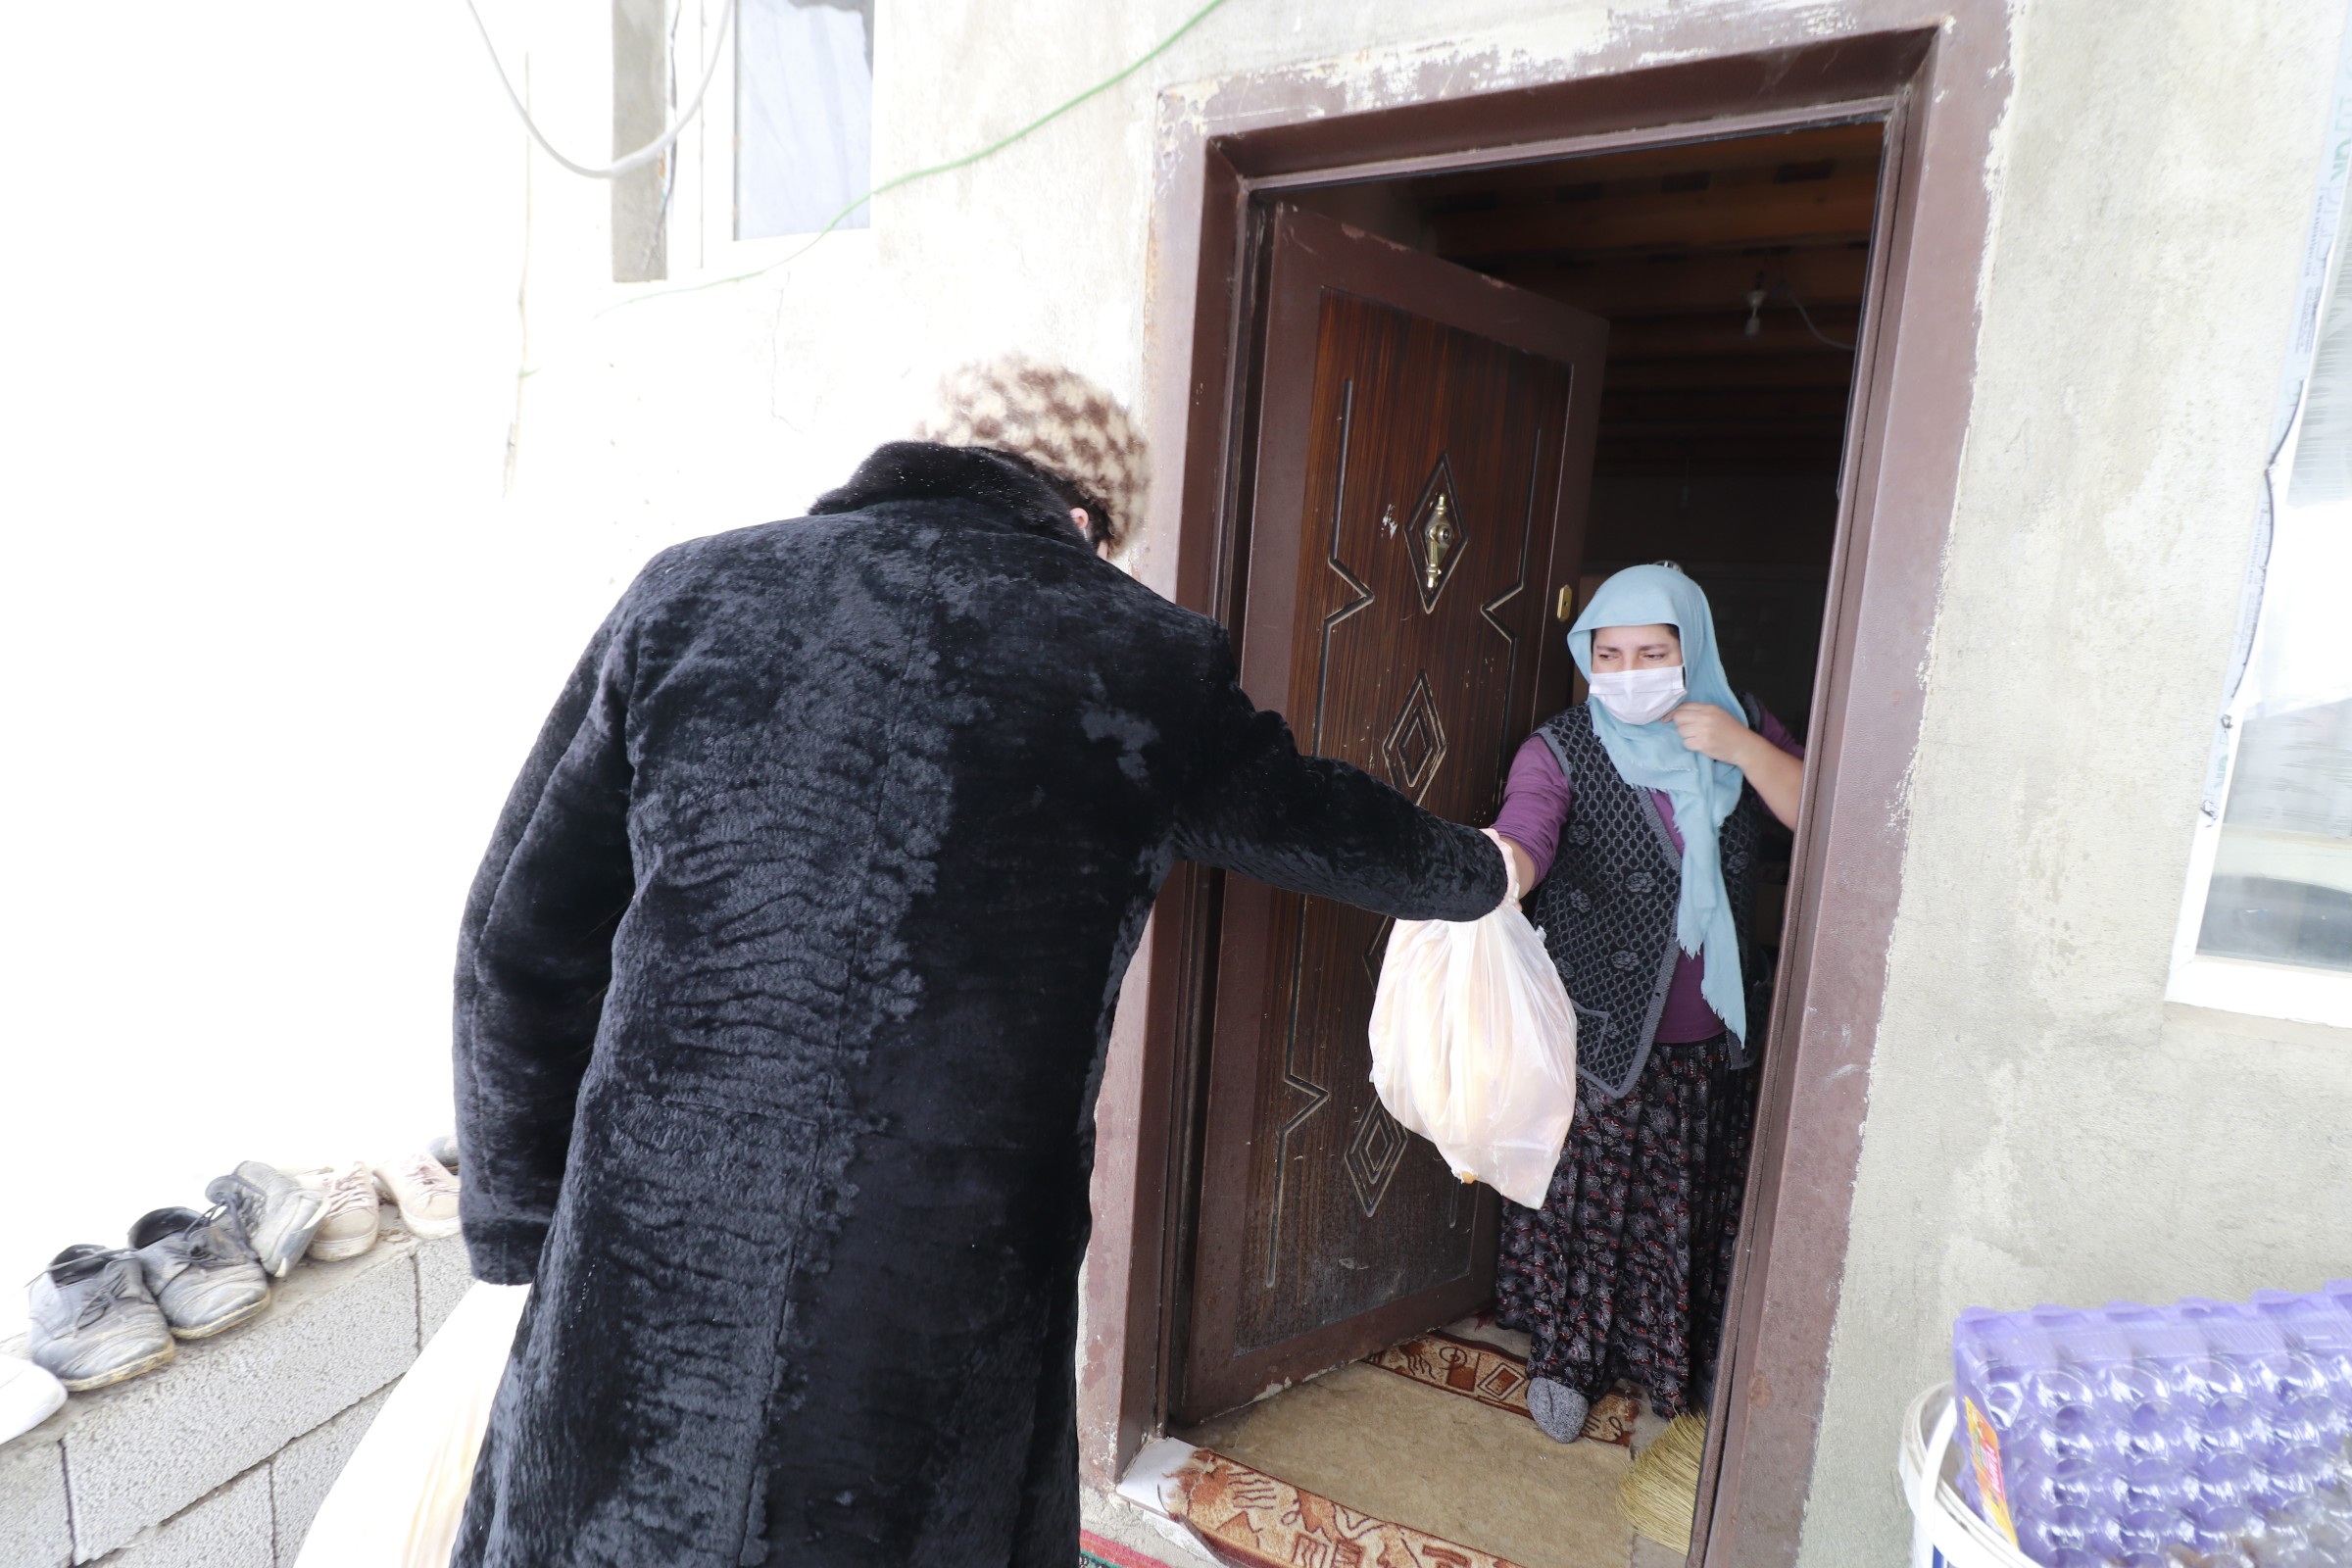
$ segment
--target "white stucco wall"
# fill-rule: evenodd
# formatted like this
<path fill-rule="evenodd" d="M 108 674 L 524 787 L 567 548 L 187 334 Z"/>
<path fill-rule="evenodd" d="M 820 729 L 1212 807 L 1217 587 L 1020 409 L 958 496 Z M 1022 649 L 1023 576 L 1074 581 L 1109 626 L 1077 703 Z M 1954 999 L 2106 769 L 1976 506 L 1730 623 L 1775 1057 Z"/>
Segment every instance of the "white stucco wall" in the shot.
<path fill-rule="evenodd" d="M 1010 343 L 1062 357 L 1140 393 L 1155 100 L 1166 87 L 1309 62 L 1368 107 L 1438 68 L 1460 89 L 1560 76 L 1689 7 L 1578 0 L 1235 0 L 1149 69 L 985 164 L 880 197 L 873 223 L 754 280 L 697 290 L 610 284 L 605 188 L 532 165 L 456 8 L 345 20 L 276 4 L 198 18 L 148 3 L 107 40 L 107 85 L 26 70 L 0 111 L 20 139 L 52 118 L 72 125 L 25 173 L 40 243 L 8 252 L 7 667 L 20 673 L 1 806 L 16 828 L 0 1017 L 11 1047 L 0 1173 L 38 1201 L 0 1203 L 0 1266 L 22 1279 L 56 1245 L 106 1238 L 231 1159 L 385 1149 L 446 1119 L 446 968 L 460 899 L 507 782 L 574 651 L 638 563 L 670 540 L 795 513 L 886 436 L 943 362 Z M 2352 1040 L 2165 1009 L 2162 978 L 2280 356 L 2340 11 L 2334 0 L 2180 0 L 2132 15 L 2075 0 L 2021 3 L 1966 468 L 1948 560 L 1806 1561 L 1894 1560 L 1894 1414 L 1936 1370 L 1958 1306 L 2240 1292 L 2352 1272 Z M 1195 0 L 1026 0 L 1017 22 L 980 0 L 881 0 L 875 166 L 883 176 L 972 150 L 1126 63 L 1184 20 Z M 551 134 L 581 157 L 608 145 L 604 13 L 483 0 Z M 22 18 L 15 60 L 85 58 L 94 44 L 74 19 Z M 1790 34 L 1832 26 L 1838 6 L 1788 5 Z"/>
<path fill-rule="evenodd" d="M 2022 7 L 1970 425 L 1910 805 L 1910 834 L 1804 1559 L 1822 1565 L 1889 1560 L 1901 1514 L 1889 1482 L 1899 1414 L 1912 1394 L 1949 1372 L 1947 1324 L 1962 1306 L 2242 1296 L 2260 1288 L 2308 1289 L 2352 1269 L 2352 1034 L 2167 1006 L 2162 993 L 2280 376 L 2344 13 L 2336 0 L 2171 5 L 2124 25 L 2103 6 Z"/>

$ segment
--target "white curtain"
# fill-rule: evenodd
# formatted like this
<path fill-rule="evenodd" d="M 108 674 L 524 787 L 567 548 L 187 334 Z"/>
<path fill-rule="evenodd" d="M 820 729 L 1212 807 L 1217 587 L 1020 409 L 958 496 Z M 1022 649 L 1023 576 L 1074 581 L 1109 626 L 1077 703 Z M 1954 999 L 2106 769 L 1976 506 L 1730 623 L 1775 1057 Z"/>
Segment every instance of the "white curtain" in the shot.
<path fill-rule="evenodd" d="M 743 240 L 815 232 L 869 190 L 872 97 L 870 9 L 808 0 L 740 0 L 737 49 L 736 235 Z M 869 211 L 863 204 L 841 226 L 866 227 Z"/>

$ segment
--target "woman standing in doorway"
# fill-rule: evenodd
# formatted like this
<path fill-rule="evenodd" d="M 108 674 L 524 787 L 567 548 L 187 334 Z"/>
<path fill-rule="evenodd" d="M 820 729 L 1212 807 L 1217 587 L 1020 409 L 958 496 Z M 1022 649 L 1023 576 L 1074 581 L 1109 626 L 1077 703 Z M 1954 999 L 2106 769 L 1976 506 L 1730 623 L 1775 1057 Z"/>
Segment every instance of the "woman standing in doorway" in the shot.
<path fill-rule="evenodd" d="M 1664 564 L 1621 570 L 1601 587 L 1569 632 L 1570 649 L 1593 695 L 1544 723 L 1515 756 L 1496 823 L 1578 1015 L 1579 1102 L 1575 1122 L 1542 1209 L 1505 1204 L 1497 1318 L 1532 1335 L 1530 1407 L 1540 1426 L 1561 1443 L 1580 1436 L 1592 1401 L 1622 1377 L 1641 1386 L 1661 1415 L 1703 1406 L 1711 1380 L 1743 1192 L 1754 1102 L 1751 1043 L 1762 1023 L 1770 976 L 1753 972 L 1749 931 L 1754 867 L 1767 814 L 1793 827 L 1802 781 L 1802 748 L 1751 698 L 1743 706 L 1724 676 L 1705 594 L 1678 568 Z"/>

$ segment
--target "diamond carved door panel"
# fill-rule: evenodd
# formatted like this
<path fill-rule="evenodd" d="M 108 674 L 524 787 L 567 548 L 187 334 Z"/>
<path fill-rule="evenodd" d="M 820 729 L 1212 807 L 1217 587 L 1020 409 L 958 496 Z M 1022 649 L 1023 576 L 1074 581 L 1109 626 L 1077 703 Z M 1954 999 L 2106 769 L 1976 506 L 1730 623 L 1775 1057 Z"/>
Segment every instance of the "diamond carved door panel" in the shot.
<path fill-rule="evenodd" d="M 1565 701 L 1565 652 L 1545 613 L 1553 582 L 1575 580 L 1605 327 L 1597 319 L 1307 214 L 1275 210 L 1242 661 L 1251 695 L 1290 715 L 1302 748 L 1354 762 L 1438 813 L 1472 824 L 1490 820 L 1510 752 L 1534 723 L 1538 701 Z M 1371 1093 L 1366 1026 L 1390 921 L 1366 911 L 1229 878 L 1222 914 L 1188 1341 L 1174 1409 L 1193 1420 L 1480 1306 L 1490 1296 L 1496 1213 L 1493 1194 L 1458 1183 L 1430 1145 L 1400 1128 Z"/>
<path fill-rule="evenodd" d="M 1444 721 L 1431 689 L 1426 669 L 1417 674 L 1413 688 L 1381 749 L 1390 784 L 1417 802 L 1424 802 L 1429 787 L 1446 760 L 1446 742 Z"/>
<path fill-rule="evenodd" d="M 1420 574 L 1416 587 L 1424 612 L 1433 611 L 1461 557 L 1465 525 L 1460 500 L 1454 488 L 1447 454 L 1441 452 L 1422 498 L 1401 535 Z"/>

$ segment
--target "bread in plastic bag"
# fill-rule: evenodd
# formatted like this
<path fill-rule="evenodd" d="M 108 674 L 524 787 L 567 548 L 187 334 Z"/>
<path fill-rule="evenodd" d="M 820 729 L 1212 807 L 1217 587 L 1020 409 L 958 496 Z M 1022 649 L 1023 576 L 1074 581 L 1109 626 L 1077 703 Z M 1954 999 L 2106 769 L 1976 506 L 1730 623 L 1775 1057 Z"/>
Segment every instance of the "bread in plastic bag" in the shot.
<path fill-rule="evenodd" d="M 1542 1205 L 1574 1116 L 1576 1102 L 1575 1016 L 1563 985 L 1540 936 L 1514 903 L 1473 922 L 1396 922 L 1390 938 L 1371 1015 L 1372 1083 L 1383 1103 L 1399 1124 L 1433 1142 L 1458 1177 L 1483 1181 L 1525 1207 Z"/>

